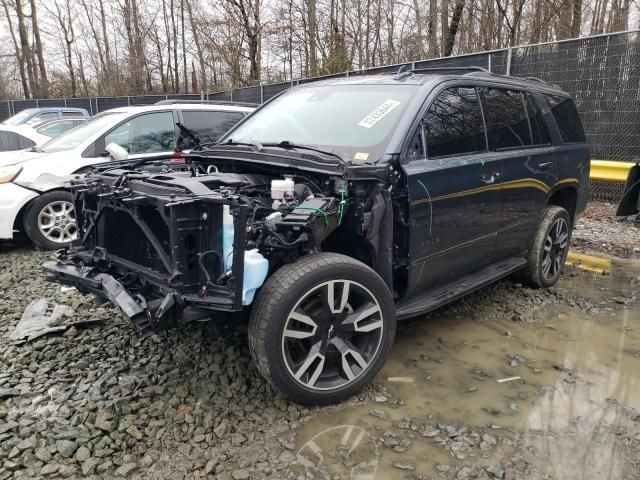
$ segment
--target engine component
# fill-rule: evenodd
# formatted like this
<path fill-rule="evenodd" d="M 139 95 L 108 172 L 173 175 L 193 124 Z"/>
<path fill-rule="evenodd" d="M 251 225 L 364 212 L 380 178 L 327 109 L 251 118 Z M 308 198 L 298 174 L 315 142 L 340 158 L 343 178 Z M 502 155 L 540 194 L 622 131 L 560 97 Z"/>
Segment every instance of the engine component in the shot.
<path fill-rule="evenodd" d="M 293 178 L 288 176 L 283 180 L 271 180 L 271 195 L 272 199 L 277 200 L 282 200 L 293 197 L 294 193 L 295 184 Z"/>

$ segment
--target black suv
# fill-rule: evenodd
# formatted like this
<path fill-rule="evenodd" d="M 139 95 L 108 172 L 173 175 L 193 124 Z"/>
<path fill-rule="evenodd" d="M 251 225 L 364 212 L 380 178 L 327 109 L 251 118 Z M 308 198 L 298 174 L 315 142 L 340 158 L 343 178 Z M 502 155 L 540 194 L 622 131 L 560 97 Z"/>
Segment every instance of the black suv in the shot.
<path fill-rule="evenodd" d="M 145 333 L 193 320 L 249 318 L 249 344 L 259 371 L 275 387 L 297 402 L 319 404 L 338 401 L 352 395 L 373 378 L 390 351 L 398 319 L 418 316 L 512 273 L 532 287 L 549 287 L 559 279 L 576 216 L 584 210 L 588 195 L 589 152 L 575 105 L 566 93 L 541 81 L 498 76 L 479 69 L 402 71 L 395 75 L 359 76 L 300 85 L 271 100 L 233 129 L 217 145 L 190 155 L 187 164 L 177 168 L 161 161 L 125 162 L 98 170 L 72 184 L 79 223 L 79 239 L 44 267 L 49 277 L 112 300 Z"/>

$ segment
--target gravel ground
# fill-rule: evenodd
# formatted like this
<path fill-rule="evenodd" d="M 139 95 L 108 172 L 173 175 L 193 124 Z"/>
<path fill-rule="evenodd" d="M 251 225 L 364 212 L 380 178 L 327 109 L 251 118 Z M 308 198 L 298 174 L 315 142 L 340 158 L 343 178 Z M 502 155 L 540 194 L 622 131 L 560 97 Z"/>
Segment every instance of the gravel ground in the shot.
<path fill-rule="evenodd" d="M 577 251 L 603 253 L 622 258 L 640 258 L 640 217 L 636 216 L 624 217 L 615 217 L 617 205 L 600 202 L 591 202 L 579 220 L 573 232 L 573 249 Z"/>
<path fill-rule="evenodd" d="M 93 298 L 45 282 L 39 266 L 49 255 L 27 246 L 3 246 L 0 250 L 0 446 L 0 480 L 11 478 L 215 478 L 228 479 L 269 478 L 296 478 L 289 468 L 296 460 L 295 430 L 318 414 L 335 408 L 309 409 L 294 404 L 274 392 L 257 373 L 251 361 L 244 332 L 193 325 L 169 335 L 141 338 L 110 304 L 98 305 Z M 527 322 L 540 306 L 562 303 L 585 311 L 592 306 L 588 301 L 555 289 L 536 291 L 504 282 L 448 307 L 454 311 L 472 308 L 488 316 Z M 6 336 L 14 329 L 27 305 L 38 297 L 72 307 L 74 319 L 99 319 L 93 326 L 71 328 L 63 334 L 48 335 L 27 343 L 14 343 Z M 602 244 L 594 240 L 599 228 L 607 227 L 608 246 L 622 238 L 610 252 L 638 255 L 638 227 L 631 223 L 595 220 L 602 206 L 591 206 L 573 237 L 581 249 Z M 375 384 L 346 404 L 355 404 L 371 400 L 381 389 Z"/>

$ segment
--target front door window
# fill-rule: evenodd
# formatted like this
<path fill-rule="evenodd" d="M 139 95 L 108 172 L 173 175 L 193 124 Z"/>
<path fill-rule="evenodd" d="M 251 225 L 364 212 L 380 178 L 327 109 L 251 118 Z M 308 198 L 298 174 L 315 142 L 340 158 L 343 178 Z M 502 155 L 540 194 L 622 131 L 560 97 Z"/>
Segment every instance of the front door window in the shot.
<path fill-rule="evenodd" d="M 122 124 L 105 136 L 105 147 L 111 143 L 115 143 L 123 148 L 130 154 L 157 153 L 171 151 L 175 148 L 175 138 L 174 121 L 172 112 L 157 112 L 137 116 Z"/>

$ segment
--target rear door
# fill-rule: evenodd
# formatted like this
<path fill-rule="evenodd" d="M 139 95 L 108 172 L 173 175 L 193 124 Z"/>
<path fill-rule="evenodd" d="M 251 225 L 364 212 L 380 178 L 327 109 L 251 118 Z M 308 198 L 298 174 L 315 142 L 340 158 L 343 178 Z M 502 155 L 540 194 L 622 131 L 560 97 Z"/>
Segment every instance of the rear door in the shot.
<path fill-rule="evenodd" d="M 521 254 L 529 248 L 529 244 L 537 228 L 539 216 L 547 201 L 549 192 L 557 177 L 553 146 L 536 98 L 530 92 L 504 88 L 483 87 L 479 89 L 483 103 L 485 115 L 489 148 L 503 162 L 503 173 L 501 181 L 501 196 L 500 221 L 496 246 L 496 255 L 500 258 Z"/>
<path fill-rule="evenodd" d="M 410 252 L 411 264 L 409 286 L 409 294 L 416 293 L 433 285 L 481 268 L 494 260 L 494 250 L 499 221 L 500 199 L 498 185 L 502 170 L 501 160 L 488 152 L 481 103 L 474 87 L 456 86 L 441 90 L 428 107 L 421 124 L 414 133 L 404 163 L 407 176 L 410 201 Z"/>

